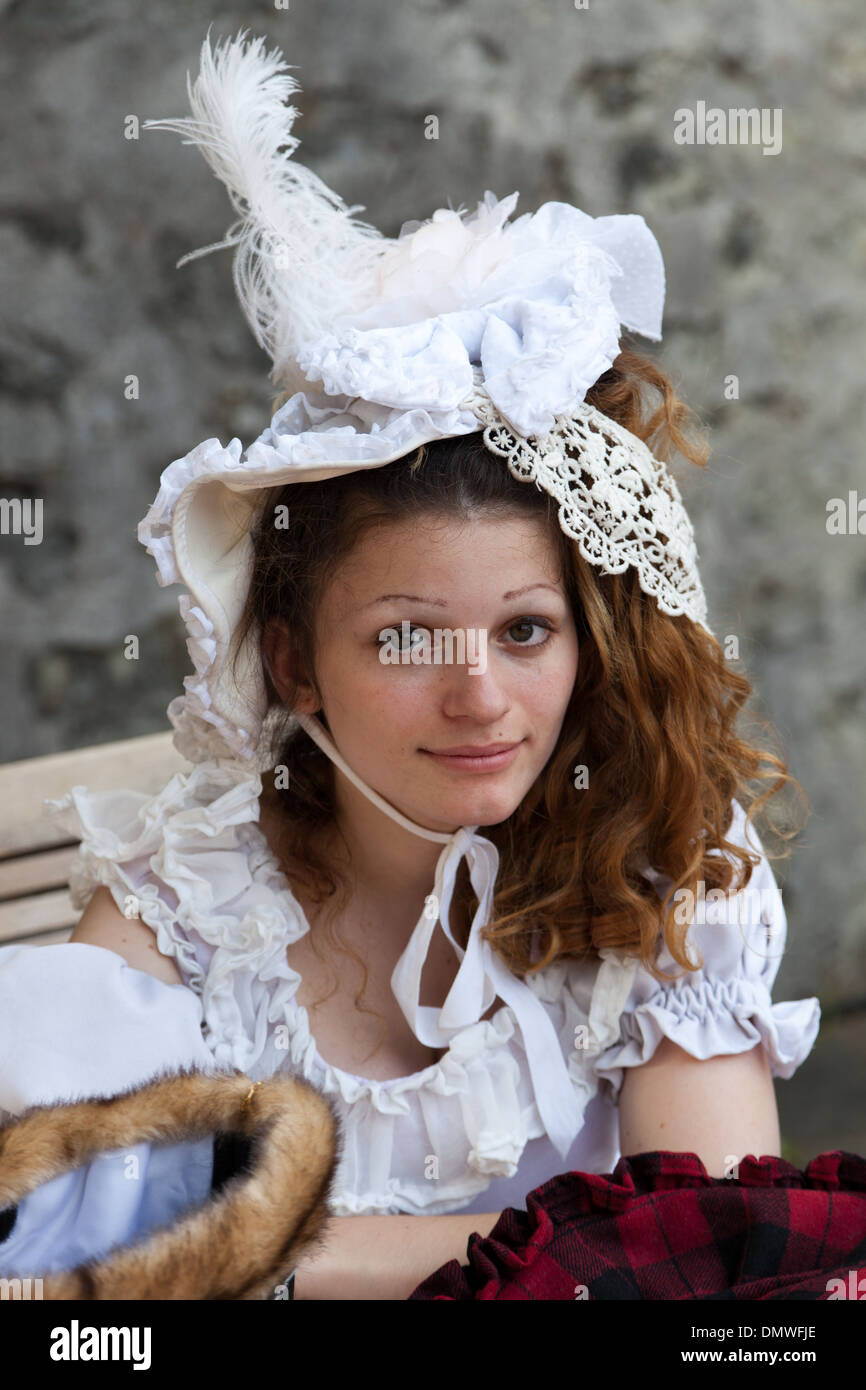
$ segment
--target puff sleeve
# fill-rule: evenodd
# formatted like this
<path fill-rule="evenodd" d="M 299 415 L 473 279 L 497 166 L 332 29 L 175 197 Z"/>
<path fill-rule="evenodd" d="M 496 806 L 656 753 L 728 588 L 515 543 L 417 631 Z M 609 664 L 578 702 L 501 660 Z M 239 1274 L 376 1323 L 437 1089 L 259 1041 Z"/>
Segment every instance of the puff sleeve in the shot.
<path fill-rule="evenodd" d="M 618 1100 L 625 1067 L 638 1066 L 651 1059 L 664 1036 L 698 1059 L 747 1052 L 761 1042 L 766 1050 L 773 1076 L 789 1079 L 809 1054 L 819 1031 L 820 1007 L 817 997 L 773 1002 L 771 992 L 786 944 L 787 922 L 780 892 L 756 830 L 751 825 L 745 838 L 745 811 L 735 800 L 733 820 L 727 838 L 761 854 L 747 887 L 729 895 L 707 893 L 693 903 L 681 898 L 681 910 L 689 910 L 690 922 L 686 943 L 691 960 L 703 959 L 702 968 L 687 973 L 671 984 L 661 983 L 639 964 L 620 1018 L 617 1038 L 599 1051 L 595 1065 L 601 1088 Z M 681 970 L 664 944 L 656 957 L 659 968 L 669 973 Z M 671 881 L 653 874 L 664 897 Z"/>
<path fill-rule="evenodd" d="M 53 946 L 14 945 L 0 949 L 0 1124 L 32 1107 L 115 1095 L 167 1072 L 193 1066 L 211 1073 L 217 1068 L 201 1034 L 201 1001 L 185 985 L 168 985 L 128 965 L 118 954 L 98 946 L 72 942 Z M 201 1141 L 159 1146 L 142 1143 L 125 1152 L 98 1155 L 89 1164 L 40 1185 L 4 1215 L 0 1240 L 0 1275 L 27 1278 L 76 1266 L 175 1218 L 184 1210 L 205 1200 L 213 1174 L 213 1139 Z"/>

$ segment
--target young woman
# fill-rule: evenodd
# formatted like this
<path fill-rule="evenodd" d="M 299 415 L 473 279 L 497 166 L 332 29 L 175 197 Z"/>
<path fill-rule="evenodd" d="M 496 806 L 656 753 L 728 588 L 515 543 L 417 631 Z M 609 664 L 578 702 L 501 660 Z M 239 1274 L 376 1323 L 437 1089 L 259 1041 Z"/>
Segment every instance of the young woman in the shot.
<path fill-rule="evenodd" d="M 618 1156 L 660 1148 L 697 1152 L 711 1175 L 723 1176 L 743 1154 L 777 1154 L 781 1148 L 772 1076 L 790 1076 L 815 1043 L 818 1001 L 772 1004 L 770 992 L 785 944 L 785 916 L 766 856 L 747 837 L 748 780 L 773 778 L 773 787 L 750 806 L 752 815 L 789 779 L 777 758 L 740 738 L 734 725 L 751 688 L 699 626 L 662 613 L 627 573 L 602 576 L 561 531 L 549 498 L 515 479 L 470 435 L 426 445 L 413 457 L 344 478 L 274 490 L 259 520 L 245 625 L 258 633 L 276 723 L 274 763 L 261 780 L 231 764 L 205 763 L 137 811 L 127 838 L 118 800 L 76 795 L 87 883 L 98 887 L 72 936 L 200 999 L 207 1044 L 216 1059 L 259 1077 L 289 1067 L 337 1099 L 345 1136 L 327 1250 L 297 1268 L 297 1297 L 405 1297 L 436 1266 L 463 1253 L 470 1232 L 488 1233 L 501 1210 L 559 1171 L 611 1172 Z M 547 1067 L 566 1062 L 579 1129 L 565 1162 L 552 1146 L 536 1107 L 526 1047 L 514 1010 L 500 997 L 444 1047 L 419 1042 L 394 995 L 391 976 L 429 896 L 440 848 L 391 819 L 312 742 L 292 714 L 318 714 L 344 761 L 368 787 L 415 824 L 443 833 L 478 824 L 501 859 L 491 925 L 482 932 L 511 974 L 528 982 L 551 1021 Z M 646 359 L 626 350 L 590 394 L 614 418 L 646 438 L 646 389 L 661 392 L 659 426 L 699 459 L 679 429 L 681 410 L 664 375 Z M 386 633 L 406 620 L 412 646 L 437 628 L 486 633 L 486 670 L 465 663 L 381 661 Z M 420 1005 L 441 1008 L 458 971 L 459 958 L 443 931 L 432 936 L 421 976 Z M 724 913 L 682 913 L 668 893 L 671 883 L 735 890 L 743 869 L 743 892 Z M 455 882 L 449 923 L 465 948 L 476 903 L 464 860 Z M 599 976 L 604 947 L 632 962 L 627 978 Z M 142 903 L 139 922 L 120 911 L 130 892 Z M 287 531 L 271 525 L 275 507 L 292 508 Z M 152 1027 L 159 1028 L 161 991 L 152 1004 Z"/>
<path fill-rule="evenodd" d="M 563 526 L 564 507 L 460 421 L 460 430 L 433 426 L 421 447 L 364 459 L 370 435 L 358 429 L 355 466 L 288 478 L 262 490 L 250 518 L 243 612 L 227 625 L 249 664 L 233 668 L 239 697 L 258 682 L 268 707 L 260 774 L 244 757 L 204 756 L 154 798 L 73 789 L 63 803 L 83 844 L 70 884 L 83 913 L 68 945 L 0 950 L 0 999 L 20 1060 L 6 1064 L 0 1104 L 11 1112 L 70 1092 L 110 1094 L 165 1067 L 215 1061 L 257 1079 L 292 1071 L 335 1100 L 343 1125 L 327 1247 L 297 1266 L 297 1298 L 400 1298 L 546 1179 L 571 1169 L 609 1173 L 620 1155 L 662 1148 L 697 1152 L 711 1175 L 729 1174 L 743 1154 L 778 1154 L 780 1139 L 772 1077 L 790 1077 L 814 1046 L 819 1001 L 771 1002 L 771 991 L 785 943 L 786 918 L 763 845 L 749 823 L 791 779 L 779 757 L 749 741 L 736 723 L 752 689 L 704 626 L 649 592 L 643 559 L 669 580 L 684 557 L 673 528 L 659 536 L 640 518 L 616 532 L 617 491 L 628 481 L 589 464 L 579 492 L 634 561 L 608 573 Z M 208 1192 L 213 1154 L 207 1142 L 142 1153 L 161 1181 L 135 1197 L 105 1170 L 98 1221 L 81 1227 L 82 1176 L 27 1200 L 5 1244 L 9 1268 L 48 1259 L 54 1269 L 173 1218 Z M 620 448 L 639 466 L 641 440 L 662 460 L 676 450 L 701 465 L 707 452 L 685 432 L 686 412 L 661 368 L 622 343 L 592 375 L 583 399 L 622 431 Z M 174 545 L 178 570 L 154 521 L 148 533 L 164 582 L 180 576 L 198 544 L 213 564 L 205 594 L 218 593 L 232 550 L 217 535 L 224 509 L 211 497 Z M 197 670 L 185 697 L 207 735 L 237 730 L 210 683 L 220 616 L 185 605 Z M 243 466 L 209 441 L 164 474 L 158 518 L 212 468 L 243 488 Z M 288 390 L 265 440 L 272 457 L 323 425 L 300 419 L 298 397 Z M 587 450 L 565 446 L 550 487 Z M 35 1043 L 41 1029 L 58 1040 L 48 1059 Z M 337 415 L 334 450 L 352 434 Z"/>

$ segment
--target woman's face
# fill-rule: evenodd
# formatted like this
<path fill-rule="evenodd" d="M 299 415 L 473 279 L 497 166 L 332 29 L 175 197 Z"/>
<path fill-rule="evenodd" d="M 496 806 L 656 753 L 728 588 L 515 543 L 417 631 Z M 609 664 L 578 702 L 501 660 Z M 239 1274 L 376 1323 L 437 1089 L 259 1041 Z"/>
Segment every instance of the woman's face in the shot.
<path fill-rule="evenodd" d="M 559 573 L 558 555 L 542 520 L 512 516 L 456 522 L 435 519 L 389 524 L 367 533 L 329 582 L 317 615 L 316 673 L 324 704 L 309 695 L 295 704 L 303 713 L 323 710 L 337 748 L 354 771 L 401 812 L 426 828 L 449 831 L 466 824 L 491 825 L 505 820 L 516 809 L 554 750 L 576 676 L 579 646 L 572 612 Z M 517 745 L 494 762 L 453 754 L 454 749 Z M 415 663 L 398 660 L 414 643 L 425 660 Z M 453 638 L 435 635 L 450 628 Z"/>

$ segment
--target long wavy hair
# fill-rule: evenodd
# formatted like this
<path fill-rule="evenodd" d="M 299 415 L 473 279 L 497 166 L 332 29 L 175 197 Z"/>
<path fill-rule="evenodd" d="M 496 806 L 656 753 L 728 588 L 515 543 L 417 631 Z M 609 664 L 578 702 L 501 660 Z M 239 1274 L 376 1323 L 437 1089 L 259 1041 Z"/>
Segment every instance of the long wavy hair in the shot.
<path fill-rule="evenodd" d="M 769 748 L 751 742 L 737 725 L 753 687 L 727 658 L 719 642 L 685 616 L 671 617 L 640 589 L 635 569 L 607 576 L 585 561 L 557 522 L 557 504 L 544 492 L 512 476 L 504 462 L 486 449 L 480 432 L 430 443 L 388 465 L 320 482 L 301 482 L 270 490 L 253 530 L 254 556 L 250 588 L 240 632 L 257 632 L 268 696 L 272 763 L 290 769 L 289 785 L 276 792 L 264 773 L 263 786 L 279 808 L 278 858 L 290 883 L 303 883 L 316 902 L 333 901 L 316 935 L 351 898 L 351 883 L 316 851 L 321 827 L 335 825 L 334 766 L 297 724 L 276 690 L 262 644 L 271 620 L 282 620 L 290 636 L 295 675 L 315 684 L 315 614 L 329 577 L 369 529 L 433 514 L 459 520 L 485 511 L 543 518 L 557 547 L 580 642 L 578 670 L 556 748 L 517 809 L 501 824 L 480 828 L 501 853 L 492 915 L 483 935 L 518 977 L 541 969 L 562 956 L 596 959 L 605 946 L 636 956 L 658 981 L 671 981 L 654 963 L 662 937 L 682 971 L 698 969 L 684 951 L 689 924 L 675 917 L 677 890 L 738 891 L 748 885 L 759 855 L 727 840 L 737 798 L 751 823 L 788 783 L 803 797 L 803 821 L 786 829 L 765 817 L 777 849 L 761 834 L 768 858 L 786 858 L 807 814 L 802 786 L 786 769 L 772 725 L 752 715 Z M 674 451 L 702 469 L 710 453 L 703 432 L 657 363 L 622 343 L 619 357 L 587 394 L 587 400 L 646 442 L 656 456 L 669 464 Z M 463 860 L 455 889 L 455 918 L 471 922 L 476 900 Z M 648 865 L 673 881 L 666 902 L 641 871 Z M 273 526 L 273 507 L 290 507 L 290 528 Z M 580 764 L 588 769 L 587 786 L 577 791 L 573 771 Z M 331 948 L 361 958 L 330 932 Z M 761 793 L 752 784 L 773 783 Z"/>

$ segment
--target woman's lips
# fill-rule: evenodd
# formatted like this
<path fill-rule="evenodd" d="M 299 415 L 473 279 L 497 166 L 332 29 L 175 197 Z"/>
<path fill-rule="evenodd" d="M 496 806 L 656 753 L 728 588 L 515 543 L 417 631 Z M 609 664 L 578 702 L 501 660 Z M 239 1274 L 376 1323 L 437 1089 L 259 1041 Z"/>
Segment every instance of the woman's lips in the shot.
<path fill-rule="evenodd" d="M 490 745 L 487 753 L 475 751 L 468 752 L 421 750 L 441 765 L 464 771 L 475 772 L 497 771 L 513 763 L 523 740 L 512 744 Z M 473 749 L 470 744 L 464 748 Z"/>

